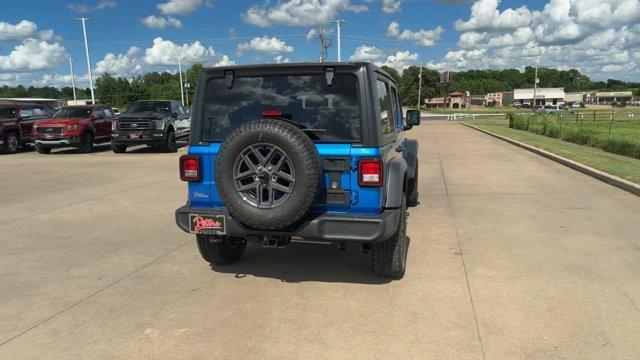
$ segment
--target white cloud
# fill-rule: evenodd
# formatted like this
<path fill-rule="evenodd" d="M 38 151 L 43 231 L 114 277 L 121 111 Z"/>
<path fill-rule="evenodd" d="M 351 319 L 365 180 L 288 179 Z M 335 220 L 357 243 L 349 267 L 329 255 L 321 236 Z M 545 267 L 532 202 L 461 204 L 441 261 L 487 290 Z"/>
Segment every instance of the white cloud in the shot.
<path fill-rule="evenodd" d="M 31 21 L 23 20 L 15 25 L 8 23 L 4 22 L 0 22 L 0 41 L 22 40 L 31 37 L 35 35 L 37 29 L 37 25 Z"/>
<path fill-rule="evenodd" d="M 481 42 L 486 39 L 487 35 L 485 32 L 481 33 L 473 31 L 469 31 L 471 32 L 466 32 L 460 35 L 460 38 L 457 44 L 460 48 L 464 49 L 477 48 L 485 45 Z"/>
<path fill-rule="evenodd" d="M 107 9 L 111 10 L 117 8 L 117 2 L 114 0 L 101 0 L 97 5 L 93 6 L 87 4 L 81 3 L 67 4 L 67 8 L 75 12 L 80 14 L 89 12 L 93 11 L 97 11 Z"/>
<path fill-rule="evenodd" d="M 491 38 L 488 43 L 488 47 L 503 47 L 508 46 L 523 45 L 529 43 L 533 37 L 533 33 L 531 29 L 527 27 L 523 27 L 514 31 L 513 33 L 507 33 L 497 36 Z"/>
<path fill-rule="evenodd" d="M 318 36 L 318 30 L 314 28 L 310 29 L 306 36 L 306 41 L 310 41 L 314 39 L 314 38 Z"/>
<path fill-rule="evenodd" d="M 355 51 L 349 58 L 349 60 L 354 61 L 378 61 L 384 57 L 384 52 L 374 46 L 362 45 L 357 47 Z"/>
<path fill-rule="evenodd" d="M 396 13 L 401 11 L 402 0 L 382 0 L 382 11 L 385 13 Z"/>
<path fill-rule="evenodd" d="M 0 55 L 0 72 L 27 72 L 56 68 L 61 62 L 65 60 L 66 54 L 65 48 L 59 43 L 49 43 L 44 41 L 31 38 L 24 41 L 18 45 L 7 55 Z"/>
<path fill-rule="evenodd" d="M 411 53 L 407 50 L 403 51 L 398 51 L 394 54 L 388 56 L 384 62 L 376 62 L 376 65 L 382 66 L 383 65 L 391 67 L 401 72 L 410 66 L 415 65 L 418 59 L 418 53 Z"/>
<path fill-rule="evenodd" d="M 327 23 L 335 18 L 342 11 L 348 11 L 358 13 L 369 10 L 363 5 L 351 5 L 349 0 L 281 0 L 272 5 L 268 0 L 261 6 L 256 5 L 251 7 L 242 16 L 243 20 L 249 24 L 261 27 L 267 27 L 273 25 L 302 26 L 314 26 Z"/>
<path fill-rule="evenodd" d="M 139 73 L 144 69 L 138 56 L 140 52 L 140 48 L 133 46 L 124 54 L 120 54 L 116 55 L 112 53 L 108 53 L 104 58 L 96 63 L 95 72 L 98 74 L 107 73 L 118 76 L 126 76 L 135 73 Z"/>
<path fill-rule="evenodd" d="M 153 14 L 141 19 L 142 24 L 151 29 L 163 29 L 168 26 L 171 27 L 178 28 L 182 26 L 182 24 L 180 20 L 173 17 L 168 17 L 166 18 L 161 16 L 157 17 Z"/>
<path fill-rule="evenodd" d="M 510 8 L 500 12 L 497 8 L 501 0 L 479 0 L 474 3 L 471 8 L 471 14 L 469 20 L 465 21 L 460 19 L 456 21 L 454 25 L 457 30 L 462 31 L 484 31 L 494 29 L 499 29 L 503 30 L 508 29 L 514 30 L 521 27 L 526 26 L 530 23 L 532 14 L 530 10 L 525 6 L 515 9 Z M 560 0 L 567 2 L 569 0 Z"/>
<path fill-rule="evenodd" d="M 208 7 L 212 5 L 211 1 L 206 2 L 202 0 L 170 0 L 166 2 L 158 4 L 157 8 L 162 14 L 167 15 L 186 15 L 196 10 L 205 3 Z"/>
<path fill-rule="evenodd" d="M 277 63 L 289 63 L 290 61 L 289 59 L 284 57 L 284 56 L 279 54 L 274 57 L 274 62 Z"/>
<path fill-rule="evenodd" d="M 252 51 L 263 52 L 273 54 L 289 53 L 293 52 L 294 48 L 276 37 L 269 38 L 265 36 L 263 37 L 256 37 L 252 39 L 248 42 L 238 44 L 237 49 L 240 56 L 246 52 Z"/>
<path fill-rule="evenodd" d="M 621 64 L 609 64 L 602 67 L 602 71 L 606 73 L 617 72 L 630 71 L 634 71 L 632 70 L 637 69 L 637 65 L 633 62 L 627 62 L 629 63 Z"/>
<path fill-rule="evenodd" d="M 434 46 L 439 39 L 444 30 L 439 26 L 432 30 L 427 30 L 421 29 L 415 32 L 406 29 L 400 32 L 399 23 L 393 20 L 388 27 L 387 31 L 387 35 L 391 37 L 406 41 L 411 41 L 423 47 L 429 47 Z"/>
<path fill-rule="evenodd" d="M 55 40 L 60 41 L 61 39 L 53 34 L 53 30 L 49 29 L 38 32 L 36 23 L 26 20 L 21 20 L 20 22 L 14 25 L 6 22 L 0 22 L 0 41 L 19 41 L 31 38 L 35 38 L 47 41 Z"/>
<path fill-rule="evenodd" d="M 222 55 L 218 57 L 215 58 L 219 61 L 213 65 L 214 67 L 219 66 L 228 66 L 236 64 L 234 63 L 236 62 L 232 60 L 226 55 Z"/>
<path fill-rule="evenodd" d="M 198 41 L 188 44 L 178 45 L 168 40 L 164 40 L 161 36 L 154 39 L 152 47 L 145 50 L 145 54 L 143 60 L 145 64 L 154 66 L 159 65 L 175 65 L 179 56 L 182 58 L 183 63 L 201 62 L 210 62 L 216 55 L 215 51 L 210 47 L 206 48 Z"/>

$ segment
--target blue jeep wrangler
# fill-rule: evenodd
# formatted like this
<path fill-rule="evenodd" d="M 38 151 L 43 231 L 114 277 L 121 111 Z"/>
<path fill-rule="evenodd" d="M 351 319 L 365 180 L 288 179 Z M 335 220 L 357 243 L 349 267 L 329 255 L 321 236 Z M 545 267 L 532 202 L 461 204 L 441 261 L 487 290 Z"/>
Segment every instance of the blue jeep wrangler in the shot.
<path fill-rule="evenodd" d="M 240 258 L 248 242 L 270 247 L 281 247 L 298 240 L 334 243 L 344 250 L 346 242 L 360 243 L 365 253 L 370 251 L 375 272 L 385 277 L 401 278 L 405 272 L 409 239 L 406 235 L 407 207 L 418 205 L 418 142 L 404 137 L 404 132 L 421 122 L 418 110 L 409 110 L 404 120 L 396 82 L 381 69 L 369 63 L 309 63 L 219 67 L 208 69 L 199 76 L 191 126 L 188 153 L 179 159 L 181 180 L 188 181 L 188 202 L 176 211 L 176 224 L 186 232 L 195 233 L 201 256 L 213 266 L 232 263 Z"/>

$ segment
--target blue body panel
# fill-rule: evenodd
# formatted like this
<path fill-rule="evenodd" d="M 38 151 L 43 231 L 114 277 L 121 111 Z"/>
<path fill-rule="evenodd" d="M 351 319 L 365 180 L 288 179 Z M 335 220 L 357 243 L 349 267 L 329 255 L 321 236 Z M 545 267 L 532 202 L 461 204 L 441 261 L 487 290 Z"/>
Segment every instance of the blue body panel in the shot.
<path fill-rule="evenodd" d="M 384 201 L 381 197 L 382 187 L 360 187 L 358 183 L 358 159 L 363 158 L 380 158 L 382 154 L 381 149 L 375 148 L 365 148 L 354 146 L 350 144 L 315 144 L 320 157 L 350 157 L 351 171 L 343 172 L 341 176 L 341 190 L 351 191 L 351 206 L 331 206 L 323 204 L 314 205 L 312 211 L 321 212 L 367 214 L 376 214 L 381 213 Z M 190 145 L 188 151 L 189 155 L 202 155 L 201 167 L 202 173 L 202 182 L 196 183 L 192 182 L 188 183 L 188 197 L 192 207 L 224 207 L 216 188 L 214 174 L 216 156 L 222 143 L 212 143 L 208 145 Z M 325 173 L 322 187 L 326 189 L 329 185 L 329 175 Z"/>

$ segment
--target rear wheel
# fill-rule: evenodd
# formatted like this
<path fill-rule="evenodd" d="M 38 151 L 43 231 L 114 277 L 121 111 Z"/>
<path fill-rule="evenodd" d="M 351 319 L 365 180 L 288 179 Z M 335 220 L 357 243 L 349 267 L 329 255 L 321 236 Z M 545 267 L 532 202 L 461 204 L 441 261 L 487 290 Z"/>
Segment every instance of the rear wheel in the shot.
<path fill-rule="evenodd" d="M 210 235 L 196 235 L 198 248 L 203 259 L 213 265 L 220 265 L 231 264 L 237 261 L 243 253 L 246 247 L 246 241 L 241 238 L 224 237 L 218 242 L 214 242 L 214 237 Z"/>
<path fill-rule="evenodd" d="M 126 145 L 114 144 L 112 142 L 111 147 L 113 152 L 116 153 L 125 153 L 127 148 L 127 146 Z"/>
<path fill-rule="evenodd" d="M 36 151 L 41 154 L 48 154 L 51 152 L 51 148 L 47 147 L 44 147 L 40 145 L 36 144 L 35 147 Z"/>
<path fill-rule="evenodd" d="M 13 154 L 19 151 L 19 140 L 17 134 L 14 132 L 7 132 L 4 136 L 4 142 L 2 146 L 2 153 Z"/>
<path fill-rule="evenodd" d="M 372 259 L 374 271 L 380 276 L 398 279 L 402 278 L 405 273 L 408 250 L 410 238 L 406 234 L 407 209 L 406 206 L 406 197 L 403 196 L 400 210 L 400 217 L 396 231 L 392 237 L 385 241 L 373 244 L 371 248 Z"/>
<path fill-rule="evenodd" d="M 81 143 L 79 147 L 79 152 L 84 153 L 89 153 L 93 150 L 94 142 L 94 138 L 92 134 L 87 132 L 83 134 L 81 139 Z"/>

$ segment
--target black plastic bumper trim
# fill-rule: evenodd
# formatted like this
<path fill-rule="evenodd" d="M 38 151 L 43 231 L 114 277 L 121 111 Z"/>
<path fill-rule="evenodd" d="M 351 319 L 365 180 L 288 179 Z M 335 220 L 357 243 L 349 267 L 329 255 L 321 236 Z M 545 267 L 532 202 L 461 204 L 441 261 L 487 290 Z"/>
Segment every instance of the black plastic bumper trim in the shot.
<path fill-rule="evenodd" d="M 400 209 L 386 209 L 378 215 L 344 215 L 324 213 L 311 213 L 312 219 L 303 223 L 292 229 L 279 231 L 270 231 L 249 229 L 234 220 L 225 209 L 217 208 L 199 208 L 186 205 L 176 209 L 175 216 L 177 225 L 185 232 L 189 232 L 189 213 L 221 214 L 226 216 L 226 227 L 227 235 L 243 237 L 249 235 L 263 235 L 294 236 L 303 238 L 307 240 L 338 242 L 372 243 L 385 240 L 391 237 L 396 230 L 399 221 Z"/>

